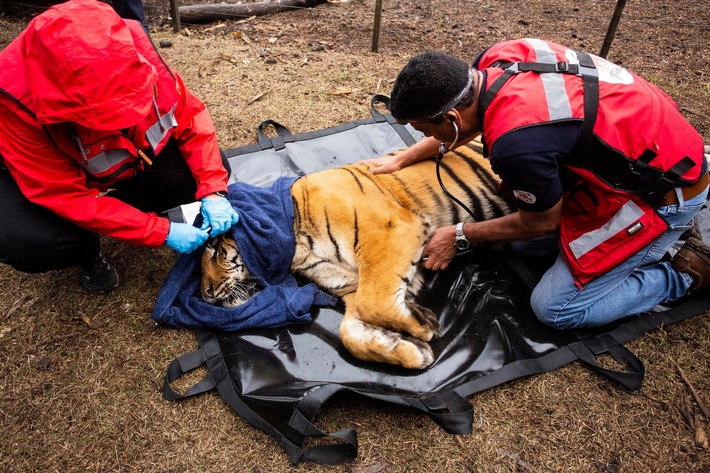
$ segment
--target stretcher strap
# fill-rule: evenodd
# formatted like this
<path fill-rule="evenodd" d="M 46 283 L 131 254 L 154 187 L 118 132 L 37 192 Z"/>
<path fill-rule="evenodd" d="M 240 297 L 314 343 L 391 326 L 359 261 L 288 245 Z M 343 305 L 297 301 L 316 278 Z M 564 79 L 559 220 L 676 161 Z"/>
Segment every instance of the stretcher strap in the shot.
<path fill-rule="evenodd" d="M 355 459 L 358 451 L 357 434 L 353 428 L 345 428 L 328 434 L 315 427 L 312 422 L 316 414 L 326 400 L 344 388 L 334 383 L 316 388 L 301 398 L 293 412 L 288 424 L 284 438 L 289 440 L 290 445 L 285 450 L 289 455 L 293 464 L 297 464 L 301 462 L 312 462 L 321 464 L 334 465 Z M 341 442 L 335 444 L 319 445 L 304 449 L 300 447 L 306 438 L 322 438 L 331 437 Z"/>
<path fill-rule="evenodd" d="M 575 343 L 570 345 L 570 349 L 576 354 L 580 362 L 581 362 L 594 371 L 619 386 L 628 391 L 636 391 L 641 387 L 645 373 L 645 368 L 641 360 L 623 345 L 620 344 L 608 334 L 604 334 L 604 336 L 590 340 L 591 344 L 596 346 L 600 350 L 599 354 L 607 352 L 618 362 L 622 364 L 627 368 L 628 372 L 612 370 L 608 368 L 604 368 L 598 364 L 594 347 L 584 342 Z"/>
<path fill-rule="evenodd" d="M 629 319 L 629 321 L 607 332 L 572 343 L 537 359 L 516 361 L 505 366 L 485 377 L 458 387 L 457 391 L 462 395 L 467 396 L 518 377 L 550 371 L 573 361 L 577 360 L 618 386 L 628 391 L 635 391 L 641 387 L 645 374 L 645 368 L 642 361 L 627 348 L 623 344 L 635 339 L 652 330 L 688 319 L 710 311 L 710 295 L 697 295 L 680 304 L 664 311 L 647 313 Z M 540 279 L 512 252 L 505 251 L 503 255 L 504 260 L 532 290 Z M 627 371 L 618 371 L 601 367 L 597 361 L 596 356 L 607 353 L 625 367 Z"/>
<path fill-rule="evenodd" d="M 464 434 L 471 433 L 473 421 L 473 405 L 466 399 L 453 390 L 452 391 L 419 397 L 408 397 L 404 398 L 413 407 L 425 413 L 438 425 L 449 434 Z"/>
<path fill-rule="evenodd" d="M 198 350 L 185 354 L 175 359 L 169 364 L 163 385 L 163 397 L 167 400 L 173 401 L 187 398 L 213 389 L 216 385 L 214 378 L 212 377 L 212 373 L 208 373 L 203 379 L 191 387 L 185 393 L 180 394 L 171 387 L 171 383 L 179 378 L 184 374 L 203 365 L 205 361 L 203 349 Z"/>

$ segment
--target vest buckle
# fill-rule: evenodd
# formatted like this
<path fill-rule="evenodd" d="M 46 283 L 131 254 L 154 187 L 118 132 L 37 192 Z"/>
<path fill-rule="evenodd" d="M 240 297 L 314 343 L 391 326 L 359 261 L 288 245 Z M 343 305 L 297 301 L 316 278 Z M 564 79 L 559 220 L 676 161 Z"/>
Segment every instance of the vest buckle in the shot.
<path fill-rule="evenodd" d="M 555 65 L 555 72 L 568 72 L 569 70 L 569 63 L 565 61 L 558 61 Z"/>

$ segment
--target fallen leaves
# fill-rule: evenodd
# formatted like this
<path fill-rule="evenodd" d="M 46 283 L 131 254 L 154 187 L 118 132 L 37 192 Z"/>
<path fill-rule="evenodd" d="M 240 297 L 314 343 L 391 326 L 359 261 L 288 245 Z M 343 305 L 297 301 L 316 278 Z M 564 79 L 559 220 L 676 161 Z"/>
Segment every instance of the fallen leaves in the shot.
<path fill-rule="evenodd" d="M 246 35 L 242 33 L 239 37 L 248 45 L 251 46 L 253 45 L 253 41 Z"/>
<path fill-rule="evenodd" d="M 88 327 L 92 329 L 99 330 L 103 329 L 105 325 L 100 319 L 92 318 L 87 315 L 81 312 L 79 315 L 81 319 Z"/>
<path fill-rule="evenodd" d="M 208 32 L 216 30 L 222 28 L 223 28 L 227 25 L 224 23 L 217 23 L 217 24 L 211 27 L 205 28 L 207 29 L 202 30 L 202 32 Z"/>
<path fill-rule="evenodd" d="M 528 463 L 523 460 L 519 455 L 508 450 L 501 448 L 497 448 L 496 453 L 500 456 L 509 458 L 515 462 L 516 466 L 516 471 L 529 471 L 530 469 Z"/>
<path fill-rule="evenodd" d="M 359 89 L 355 89 L 348 87 L 338 87 L 333 91 L 327 92 L 328 95 L 338 95 L 342 96 L 352 94 L 359 92 Z"/>
<path fill-rule="evenodd" d="M 391 466 L 389 463 L 380 461 L 372 464 L 361 466 L 354 466 L 351 470 L 352 473 L 378 473 L 386 471 Z"/>
<path fill-rule="evenodd" d="M 32 299 L 32 294 L 25 294 L 13 303 L 13 305 L 9 308 L 0 321 L 4 322 L 6 320 L 24 304 Z"/>
<path fill-rule="evenodd" d="M 231 62 L 229 63 L 235 64 L 239 61 L 238 60 L 234 55 L 228 53 L 222 52 L 220 54 L 220 59 L 224 61 Z"/>
<path fill-rule="evenodd" d="M 268 94 L 271 90 L 272 89 L 268 89 L 268 90 L 260 92 L 255 96 L 250 99 L 246 104 L 247 106 L 259 100 Z"/>

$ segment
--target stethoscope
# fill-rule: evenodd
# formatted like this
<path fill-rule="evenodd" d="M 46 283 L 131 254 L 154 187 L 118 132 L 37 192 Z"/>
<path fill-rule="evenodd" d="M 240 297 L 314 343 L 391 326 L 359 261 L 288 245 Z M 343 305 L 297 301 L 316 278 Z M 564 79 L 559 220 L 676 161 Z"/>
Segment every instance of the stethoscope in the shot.
<path fill-rule="evenodd" d="M 441 140 L 438 153 L 436 157 L 436 175 L 439 183 L 442 189 L 447 196 L 463 208 L 471 217 L 475 221 L 479 220 L 473 211 L 470 209 L 462 202 L 450 193 L 446 188 L 441 178 L 440 171 L 440 164 L 445 154 L 451 150 L 459 140 L 459 129 L 454 118 L 448 116 L 449 120 L 453 127 L 455 132 L 455 137 L 450 146 L 447 147 L 445 142 Z"/>
<path fill-rule="evenodd" d="M 446 188 L 441 178 L 440 171 L 440 164 L 445 154 L 451 150 L 459 140 L 459 129 L 454 118 L 448 117 L 455 131 L 455 137 L 450 146 L 447 147 L 444 141 L 440 142 L 438 154 L 435 159 L 436 161 L 436 175 L 441 188 L 448 197 L 464 209 L 471 217 L 474 221 L 478 221 L 478 219 L 474 212 L 470 209 L 462 202 L 450 193 Z M 454 257 L 460 256 L 468 253 L 472 251 L 474 247 L 472 247 L 464 251 L 456 253 Z M 429 257 L 423 257 L 420 261 L 426 261 Z"/>

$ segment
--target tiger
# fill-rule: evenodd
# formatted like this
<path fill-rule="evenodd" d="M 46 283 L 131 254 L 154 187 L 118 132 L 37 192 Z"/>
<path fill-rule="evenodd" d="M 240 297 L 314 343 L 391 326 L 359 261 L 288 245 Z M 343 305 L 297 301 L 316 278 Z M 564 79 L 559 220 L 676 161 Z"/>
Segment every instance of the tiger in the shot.
<path fill-rule="evenodd" d="M 420 264 L 423 249 L 434 229 L 472 219 L 468 213 L 445 194 L 436 177 L 436 159 L 428 159 L 387 174 L 371 174 L 367 163 L 357 163 L 319 171 L 297 178 L 290 189 L 294 208 L 295 251 L 291 264 L 291 274 L 313 282 L 323 290 L 341 299 L 345 308 L 339 331 L 342 344 L 359 360 L 387 363 L 413 369 L 424 369 L 434 362 L 434 353 L 429 343 L 439 334 L 438 316 L 431 310 L 416 303 L 414 299 L 424 284 L 424 270 Z M 491 219 L 511 212 L 510 203 L 497 191 L 500 181 L 476 144 L 467 144 L 445 154 L 440 160 L 440 178 L 448 192 L 474 211 L 478 219 Z M 209 240 L 202 255 L 201 296 L 208 303 L 232 307 L 245 303 L 258 289 L 242 259 L 235 241 L 229 232 Z"/>

